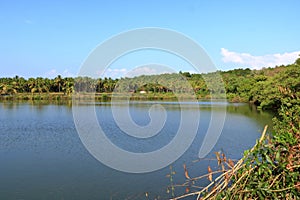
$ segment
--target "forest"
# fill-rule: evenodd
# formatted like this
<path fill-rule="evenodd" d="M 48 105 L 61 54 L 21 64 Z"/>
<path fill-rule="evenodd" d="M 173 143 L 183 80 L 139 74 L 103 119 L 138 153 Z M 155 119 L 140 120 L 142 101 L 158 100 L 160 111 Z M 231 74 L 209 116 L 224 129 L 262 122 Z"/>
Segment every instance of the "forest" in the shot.
<path fill-rule="evenodd" d="M 95 79 L 87 77 L 66 77 L 64 78 L 59 75 L 52 79 L 39 77 L 26 79 L 18 76 L 0 78 L 0 94 L 2 99 L 21 99 L 25 100 L 34 99 L 46 99 L 55 96 L 70 96 L 77 93 L 92 92 L 99 94 L 105 94 L 106 97 L 115 92 L 129 92 L 135 95 L 146 98 L 153 99 L 157 98 L 163 100 L 169 98 L 176 98 L 173 94 L 188 94 L 193 92 L 198 99 L 222 98 L 226 98 L 231 102 L 251 102 L 264 109 L 277 109 L 282 102 L 282 97 L 291 94 L 299 92 L 300 82 L 299 76 L 300 70 L 300 57 L 295 63 L 285 66 L 278 66 L 274 68 L 264 68 L 259 70 L 241 69 L 237 69 L 226 71 L 218 71 L 213 73 L 201 74 L 191 74 L 188 72 L 180 72 L 176 74 L 144 75 L 136 77 L 115 79 L 109 78 L 101 78 Z M 220 83 L 212 83 L 216 81 L 216 76 L 220 76 Z M 140 91 L 145 91 L 146 94 L 140 95 Z M 213 87 L 207 87 L 211 82 Z"/>

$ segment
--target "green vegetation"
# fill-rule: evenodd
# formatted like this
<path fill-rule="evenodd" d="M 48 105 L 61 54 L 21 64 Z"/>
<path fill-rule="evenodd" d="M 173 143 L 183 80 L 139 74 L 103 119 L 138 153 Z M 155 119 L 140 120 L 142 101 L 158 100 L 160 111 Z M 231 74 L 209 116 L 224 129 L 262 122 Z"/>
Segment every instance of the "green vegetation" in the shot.
<path fill-rule="evenodd" d="M 280 66 L 273 68 L 266 68 L 259 70 L 241 69 L 237 69 L 224 72 L 221 71 L 207 74 L 192 74 L 185 72 L 177 74 L 145 75 L 132 78 L 125 78 L 117 79 L 105 78 L 94 79 L 87 77 L 65 78 L 58 76 L 53 79 L 43 78 L 39 77 L 26 79 L 22 77 L 15 76 L 14 78 L 0 78 L 0 89 L 1 99 L 20 100 L 44 100 L 71 99 L 72 94 L 76 94 L 80 99 L 80 96 L 91 96 L 84 94 L 95 93 L 96 100 L 110 100 L 113 92 L 116 93 L 130 94 L 132 99 L 165 100 L 170 100 L 178 98 L 190 98 L 190 94 L 194 93 L 198 99 L 223 98 L 226 96 L 229 101 L 234 102 L 251 102 L 264 109 L 272 109 L 280 107 L 283 94 L 287 95 L 294 92 L 299 89 L 299 80 L 296 78 L 299 76 L 298 59 L 295 64 L 286 66 Z M 219 75 L 223 79 L 223 83 L 217 78 Z M 126 95 L 120 95 L 120 98 L 126 98 Z M 139 91 L 146 91 L 143 94 Z M 292 86 L 288 88 L 285 86 Z"/>
<path fill-rule="evenodd" d="M 257 87 L 251 90 L 251 99 L 263 108 L 277 109 L 277 114 L 274 119 L 274 132 L 272 137 L 263 138 L 255 147 L 252 151 L 246 151 L 241 167 L 231 178 L 232 182 L 228 189 L 221 191 L 216 191 L 216 198 L 237 199 L 300 199 L 300 58 L 294 64 L 286 67 L 285 70 L 277 71 L 275 75 L 270 78 L 264 74 L 267 78 L 256 84 L 261 87 L 261 91 Z"/>
<path fill-rule="evenodd" d="M 231 160 L 222 155 L 216 154 L 217 159 L 220 170 L 213 172 L 208 169 L 208 174 L 201 177 L 208 177 L 211 182 L 208 186 L 201 190 L 186 194 L 174 199 L 182 199 L 188 196 L 197 196 L 197 199 L 300 199 L 300 58 L 294 64 L 271 69 L 266 69 L 259 71 L 258 75 L 246 80 L 252 82 L 253 86 L 249 88 L 242 86 L 244 93 L 238 93 L 240 86 L 232 87 L 233 94 L 237 94 L 235 97 L 248 98 L 263 109 L 271 109 L 276 111 L 274 119 L 272 136 L 266 134 L 266 127 L 260 139 L 252 149 L 244 152 L 244 157 L 234 164 Z M 217 173 L 221 173 L 221 175 L 213 180 L 211 175 Z M 194 180 L 188 177 L 188 183 Z M 252 76 L 250 72 L 245 76 Z M 232 76 L 227 77 L 232 79 Z"/>
<path fill-rule="evenodd" d="M 226 72 L 218 72 L 206 74 L 191 74 L 187 72 L 176 74 L 167 74 L 115 79 L 108 78 L 102 79 L 93 79 L 85 77 L 71 78 L 63 78 L 59 76 L 53 79 L 41 78 L 31 78 L 27 80 L 21 77 L 5 78 L 0 78 L 0 93 L 2 99 L 45 99 L 70 98 L 71 94 L 78 94 L 80 98 L 91 92 L 97 93 L 94 98 L 110 100 L 113 91 L 118 92 L 126 91 L 131 94 L 133 99 L 168 99 L 179 98 L 173 94 L 182 94 L 181 98 L 186 98 L 185 94 L 192 92 L 190 87 L 182 82 L 188 81 L 198 98 L 210 98 L 215 92 L 220 99 L 226 95 L 230 102 L 251 102 L 260 108 L 276 111 L 272 136 L 264 135 L 251 150 L 245 152 L 244 157 L 234 165 L 224 157 L 217 156 L 218 164 L 223 167 L 221 176 L 212 181 L 210 170 L 208 176 L 212 183 L 204 190 L 187 194 L 176 199 L 197 194 L 197 199 L 208 199 L 212 198 L 221 199 L 299 199 L 300 195 L 300 58 L 294 64 L 272 68 L 265 68 L 260 70 L 240 69 L 231 70 Z M 216 74 L 220 74 L 224 82 L 224 87 L 220 84 L 214 84 Z M 139 92 L 145 91 L 146 95 Z M 226 170 L 223 165 L 228 166 Z M 119 98 L 126 98 L 125 95 Z"/>

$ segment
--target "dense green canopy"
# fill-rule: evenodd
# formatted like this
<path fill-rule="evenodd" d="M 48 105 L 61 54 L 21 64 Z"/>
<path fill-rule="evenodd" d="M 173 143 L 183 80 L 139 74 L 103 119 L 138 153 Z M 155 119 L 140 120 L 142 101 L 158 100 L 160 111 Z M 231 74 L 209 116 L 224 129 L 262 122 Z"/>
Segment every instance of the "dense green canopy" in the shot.
<path fill-rule="evenodd" d="M 26 79 L 22 77 L 16 76 L 12 78 L 0 78 L 0 95 L 13 95 L 19 93 L 61 93 L 69 95 L 75 92 L 95 92 L 99 93 L 126 92 L 138 93 L 143 90 L 147 93 L 190 93 L 194 92 L 198 98 L 222 98 L 227 97 L 229 101 L 236 102 L 252 102 L 258 105 L 262 108 L 277 108 L 287 97 L 294 98 L 293 93 L 299 93 L 300 81 L 300 57 L 294 64 L 283 66 L 278 66 L 274 68 L 264 68 L 260 70 L 241 69 L 237 69 L 226 71 L 221 71 L 205 74 L 191 74 L 188 72 L 180 72 L 176 74 L 144 75 L 132 78 L 123 78 L 119 79 L 105 78 L 92 79 L 88 77 L 64 78 L 59 75 L 53 79 L 39 77 Z"/>

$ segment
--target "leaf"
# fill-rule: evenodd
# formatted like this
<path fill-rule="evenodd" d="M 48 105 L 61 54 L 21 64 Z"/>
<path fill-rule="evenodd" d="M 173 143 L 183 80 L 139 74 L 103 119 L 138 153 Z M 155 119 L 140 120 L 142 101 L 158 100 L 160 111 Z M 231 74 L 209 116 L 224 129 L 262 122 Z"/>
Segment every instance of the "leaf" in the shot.
<path fill-rule="evenodd" d="M 245 150 L 244 152 L 244 156 L 247 156 L 250 151 L 249 150 Z"/>
<path fill-rule="evenodd" d="M 211 173 L 212 173 L 211 167 L 209 165 L 208 167 L 208 172 Z"/>
<path fill-rule="evenodd" d="M 223 161 L 226 162 L 227 161 L 226 157 L 224 153 L 222 153 Z"/>
<path fill-rule="evenodd" d="M 209 173 L 208 178 L 212 183 L 212 174 L 210 174 Z"/>
<path fill-rule="evenodd" d="M 166 193 L 169 194 L 170 192 L 169 188 L 167 188 Z"/>
<path fill-rule="evenodd" d="M 277 151 L 276 154 L 275 159 L 278 161 L 280 161 L 280 151 Z"/>
<path fill-rule="evenodd" d="M 230 167 L 234 167 L 234 162 L 230 159 L 229 158 L 228 163 Z"/>
<path fill-rule="evenodd" d="M 212 171 L 209 165 L 208 167 L 208 171 L 209 175 L 208 176 L 208 181 L 209 179 L 212 183 Z"/>
<path fill-rule="evenodd" d="M 183 165 L 184 170 L 184 174 L 187 179 L 191 179 L 188 173 L 186 166 L 186 164 Z"/>
<path fill-rule="evenodd" d="M 273 167 L 274 165 L 274 164 L 270 157 L 266 154 L 265 155 L 266 159 Z"/>
<path fill-rule="evenodd" d="M 220 153 L 219 152 L 215 152 L 217 160 L 218 160 L 218 165 L 222 164 L 221 163 Z"/>
<path fill-rule="evenodd" d="M 186 187 L 185 192 L 188 193 L 189 193 L 190 190 L 189 187 Z"/>
<path fill-rule="evenodd" d="M 260 166 L 258 169 L 258 174 L 261 175 L 262 173 L 262 168 Z"/>

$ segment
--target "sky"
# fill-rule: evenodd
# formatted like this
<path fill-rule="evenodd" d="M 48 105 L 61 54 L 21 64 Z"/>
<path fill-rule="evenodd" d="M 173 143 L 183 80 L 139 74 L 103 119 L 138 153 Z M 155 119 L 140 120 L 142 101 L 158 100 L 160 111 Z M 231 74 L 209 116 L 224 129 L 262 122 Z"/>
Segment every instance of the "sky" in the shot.
<path fill-rule="evenodd" d="M 264 67 L 273 67 L 277 65 L 293 63 L 300 53 L 300 36 L 299 15 L 300 1 L 296 0 L 255 0 L 247 1 L 191 0 L 139 1 L 135 0 L 121 1 L 111 0 L 107 1 L 95 0 L 80 1 L 72 0 L 59 1 L 55 0 L 51 1 L 15 0 L 7 1 L 1 0 L 0 5 L 0 77 L 11 77 L 17 75 L 27 78 L 32 77 L 54 77 L 59 74 L 63 76 L 76 76 L 84 62 L 95 48 L 108 39 L 120 33 L 139 28 L 154 27 L 169 29 L 183 34 L 198 43 L 206 52 L 212 60 L 217 70 L 227 70 L 237 68 L 245 68 L 258 69 Z M 194 68 L 187 62 L 169 53 L 158 51 L 145 50 L 122 56 L 108 67 L 105 73 L 109 76 L 116 77 L 125 76 L 138 66 L 143 66 L 146 72 L 156 73 L 144 66 L 151 63 L 167 65 L 175 71 L 186 71 L 195 72 Z"/>

